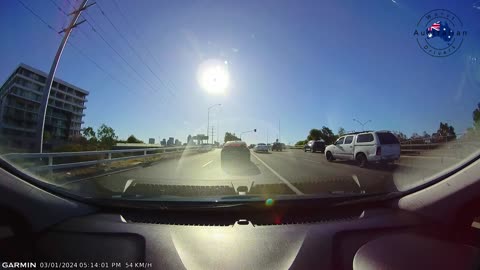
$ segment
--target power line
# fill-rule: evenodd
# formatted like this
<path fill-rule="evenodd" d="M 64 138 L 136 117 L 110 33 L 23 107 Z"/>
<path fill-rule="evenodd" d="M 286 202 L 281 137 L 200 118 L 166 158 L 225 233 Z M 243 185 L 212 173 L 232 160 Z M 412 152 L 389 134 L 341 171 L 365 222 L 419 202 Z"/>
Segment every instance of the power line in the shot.
<path fill-rule="evenodd" d="M 111 61 L 115 64 L 121 67 L 123 71 L 129 74 L 128 72 L 122 64 L 112 56 L 110 55 L 108 55 Z M 80 28 L 79 31 L 86 36 L 88 40 L 91 40 L 88 34 Z M 136 77 L 132 76 L 132 78 L 136 80 L 137 82 L 141 83 L 140 79 Z"/>
<path fill-rule="evenodd" d="M 85 53 L 78 47 L 71 42 L 66 43 L 70 45 L 76 49 L 78 53 L 87 58 L 91 62 L 98 68 L 105 73 L 111 78 L 122 85 L 130 92 L 136 93 L 130 89 L 127 85 L 118 79 L 108 72 L 97 63 L 90 57 Z M 21 0 L 17 0 L 21 5 L 39 20 L 51 30 L 57 34 L 57 35 L 62 35 L 56 30 L 39 15 Z M 142 79 L 148 84 L 136 71 L 105 39 L 95 29 L 87 19 L 87 23 L 91 26 L 93 31 L 97 33 L 102 39 L 126 64 Z M 72 7 L 74 6 L 69 2 Z"/>
<path fill-rule="evenodd" d="M 97 23 L 91 14 L 87 11 L 86 11 L 82 14 L 85 14 L 89 20 L 86 19 L 86 21 L 97 35 L 99 35 L 102 40 L 129 66 L 140 78 L 143 82 L 144 82 L 150 87 L 152 92 L 156 92 L 154 86 L 152 85 L 134 69 L 132 67 L 118 52 L 118 51 L 114 49 L 112 45 L 101 34 L 102 31 L 105 36 L 107 32 L 101 27 L 99 23 Z M 75 8 L 72 3 L 68 0 L 66 1 L 72 6 L 70 7 Z M 85 32 L 82 31 L 84 35 L 86 35 L 87 36 Z M 100 11 L 104 14 L 104 13 L 101 9 Z M 89 23 L 91 19 L 92 23 Z M 104 16 L 107 18 L 105 14 Z M 101 31 L 97 31 L 97 29 L 99 30 Z M 117 28 L 117 32 L 119 32 Z M 163 98 L 162 96 L 162 100 L 163 102 Z M 111 20 L 110 23 L 112 23 Z M 124 38 L 123 35 L 122 38 Z M 98 6 L 98 1 L 97 4 Z M 133 47 L 132 50 L 133 52 Z"/>
<path fill-rule="evenodd" d="M 17 0 L 19 3 L 33 15 L 43 23 L 50 29 L 56 32 L 57 32 L 53 27 L 44 20 L 35 12 L 30 8 L 23 2 L 21 0 Z"/>
<path fill-rule="evenodd" d="M 87 20 L 86 22 L 91 26 L 92 30 L 93 31 L 104 41 L 107 46 L 115 52 L 130 68 L 133 71 L 148 85 L 151 87 L 153 92 L 156 92 L 152 89 L 154 88 L 149 84 L 149 82 L 144 79 L 138 72 L 114 47 L 97 31 L 91 23 Z"/>
<path fill-rule="evenodd" d="M 90 57 L 86 54 L 78 47 L 74 44 L 69 41 L 70 42 L 66 42 L 75 49 L 78 53 L 86 58 L 91 62 L 99 69 L 109 76 L 112 79 L 123 86 L 130 92 L 133 94 L 136 94 L 135 91 L 134 91 L 123 82 L 116 78 L 111 74 L 108 72 L 97 63 Z"/>
<path fill-rule="evenodd" d="M 90 61 L 99 69 L 105 73 L 111 78 L 122 85 L 128 90 L 134 94 L 136 93 L 133 91 L 126 85 L 121 81 L 108 72 L 97 63 L 90 57 L 86 54 L 78 47 L 71 42 L 69 40 L 67 43 L 75 49 L 79 53 Z M 39 15 L 24 3 L 20 0 L 17 0 L 21 5 L 39 20 L 46 26 L 55 33 L 60 36 L 62 35 L 49 24 Z"/>
<path fill-rule="evenodd" d="M 51 3 L 61 12 L 66 16 L 68 16 L 68 14 L 54 1 L 56 0 L 50 0 Z"/>
<path fill-rule="evenodd" d="M 97 7 L 98 7 L 101 13 L 107 20 L 115 30 L 126 43 L 128 46 L 141 62 L 145 65 L 152 75 L 154 75 L 164 87 L 172 96 L 176 96 L 173 93 L 166 85 L 163 81 L 151 68 L 144 60 L 134 47 L 133 47 L 129 41 L 121 32 L 115 25 L 112 21 L 106 14 L 99 3 L 97 3 Z"/>
<path fill-rule="evenodd" d="M 104 72 L 116 81 L 120 83 L 130 91 L 132 91 L 126 84 L 115 78 L 105 70 L 99 66 L 96 62 L 92 61 L 94 60 L 86 54 L 77 47 L 76 48 L 73 44 L 73 43 L 69 45 L 72 45 L 79 53 L 80 54 L 84 56 L 102 70 L 104 70 Z M 81 28 L 78 29 L 78 30 L 90 40 L 90 38 L 88 34 Z M 67 13 L 61 8 L 57 6 L 60 11 L 65 14 Z M 90 24 L 91 23 L 87 20 L 86 19 L 87 22 L 93 29 L 95 32 L 94 26 Z M 68 1 L 68 2 L 72 8 L 76 8 L 71 4 L 72 3 Z M 89 16 L 93 21 L 93 19 L 89 14 Z M 52 1 L 54 0 L 50 0 Z"/>
<path fill-rule="evenodd" d="M 143 46 L 153 61 L 154 61 L 158 68 L 162 70 L 161 66 L 149 48 L 146 44 L 145 40 L 142 39 L 135 29 L 136 28 L 135 26 L 122 11 L 118 5 L 115 0 L 112 1 L 119 12 L 119 13 L 124 19 L 127 23 L 129 25 L 132 27 L 132 31 L 138 40 L 142 40 Z M 172 86 L 172 88 L 178 92 L 178 88 L 173 81 L 167 78 L 166 77 L 166 81 Z"/>
<path fill-rule="evenodd" d="M 93 25 L 94 24 L 97 28 L 98 29 L 105 34 L 106 32 L 100 25 L 100 24 L 95 21 L 93 17 L 89 14 L 90 13 L 86 11 L 84 14 L 88 17 L 89 21 L 90 19 Z"/>
<path fill-rule="evenodd" d="M 67 18 L 66 18 L 67 17 L 70 16 L 57 4 L 58 3 L 54 1 L 56 0 L 50 0 L 51 3 L 56 7 L 58 11 L 62 13 L 62 14 L 66 16 L 66 17 L 65 17 L 63 19 L 62 25 L 62 29 L 65 28 L 67 22 Z"/>

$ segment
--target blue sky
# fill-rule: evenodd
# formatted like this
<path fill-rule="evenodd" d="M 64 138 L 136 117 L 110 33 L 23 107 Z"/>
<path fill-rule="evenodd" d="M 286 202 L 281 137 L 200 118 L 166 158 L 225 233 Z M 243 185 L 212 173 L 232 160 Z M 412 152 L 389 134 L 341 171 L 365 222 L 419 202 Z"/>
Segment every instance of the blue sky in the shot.
<path fill-rule="evenodd" d="M 85 23 L 75 29 L 70 41 L 122 83 L 116 82 L 70 46 L 66 47 L 56 76 L 90 91 L 86 110 L 85 126 L 99 127 L 104 122 L 115 129 L 121 139 L 133 134 L 142 139 L 175 137 L 185 141 L 188 134 L 206 133 L 207 107 L 218 102 L 223 106 L 211 110 L 211 125 L 220 125 L 221 138 L 226 130 L 237 133 L 256 128 L 258 133 L 244 135 L 247 142 L 265 142 L 269 133 L 269 141 L 278 136 L 278 126 L 280 120 L 282 142 L 294 142 L 305 138 L 311 128 L 329 127 L 336 132 L 340 126 L 351 131 L 361 127 L 351 119 L 372 120 L 366 128 L 399 130 L 407 134 L 436 131 L 440 121 L 448 121 L 460 133 L 472 124 L 471 113 L 480 99 L 480 10 L 473 7 L 475 1 L 373 1 L 366 5 L 364 1 L 149 1 L 115 0 L 129 22 L 121 16 L 112 0 L 97 0 L 99 5 L 159 78 L 153 75 L 104 17 L 97 6 L 89 7 L 87 18 L 104 37 L 150 84 L 144 83 Z M 61 39 L 14 0 L 0 1 L 0 31 L 3 37 L 0 46 L 0 78 L 4 81 L 20 61 L 47 72 Z M 432 57 L 421 51 L 413 35 L 417 22 L 426 12 L 438 8 L 449 9 L 461 19 L 468 33 L 461 48 L 453 55 L 443 58 Z M 228 62 L 231 84 L 224 95 L 210 95 L 199 86 L 196 76 L 200 64 L 210 58 Z M 49 1 L 21 0 L 57 30 L 66 24 L 66 17 Z M 72 9 L 66 0 L 52 0 L 68 12 Z"/>

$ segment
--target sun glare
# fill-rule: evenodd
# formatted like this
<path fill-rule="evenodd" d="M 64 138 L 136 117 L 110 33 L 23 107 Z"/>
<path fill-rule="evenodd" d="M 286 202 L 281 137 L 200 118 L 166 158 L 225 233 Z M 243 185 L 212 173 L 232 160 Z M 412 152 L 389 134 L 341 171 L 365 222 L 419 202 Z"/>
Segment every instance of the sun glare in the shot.
<path fill-rule="evenodd" d="M 223 94 L 227 89 L 229 85 L 230 78 L 228 70 L 228 62 L 224 61 L 215 60 L 211 59 L 206 61 L 201 64 L 198 70 L 198 75 L 197 75 L 200 86 L 210 94 Z"/>

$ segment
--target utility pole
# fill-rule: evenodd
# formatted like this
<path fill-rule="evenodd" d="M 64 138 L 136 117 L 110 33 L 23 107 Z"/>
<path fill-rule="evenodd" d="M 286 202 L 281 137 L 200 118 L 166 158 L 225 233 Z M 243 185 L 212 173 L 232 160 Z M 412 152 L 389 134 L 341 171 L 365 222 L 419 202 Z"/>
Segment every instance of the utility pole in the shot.
<path fill-rule="evenodd" d="M 280 132 L 280 121 L 279 119 L 278 130 L 278 136 L 277 141 L 280 142 L 281 141 Z"/>
<path fill-rule="evenodd" d="M 219 119 L 217 119 L 217 141 L 220 145 L 219 140 Z"/>
<path fill-rule="evenodd" d="M 211 138 L 211 144 L 213 145 L 214 129 L 214 126 L 211 127 L 211 131 L 212 137 L 211 135 L 212 140 Z"/>
<path fill-rule="evenodd" d="M 210 111 L 213 107 L 217 106 L 221 106 L 221 104 L 215 104 L 213 105 L 209 107 L 208 106 L 207 122 L 207 134 L 206 132 L 207 140 L 207 145 L 208 143 L 209 135 L 209 131 L 210 125 L 209 124 L 210 116 L 209 118 L 210 112 Z"/>
<path fill-rule="evenodd" d="M 37 123 L 36 132 L 37 130 L 36 138 L 37 148 L 40 154 L 43 152 L 43 139 L 45 123 L 46 114 L 51 88 L 59 61 L 72 30 L 79 25 L 85 22 L 85 20 L 77 23 L 82 11 L 95 4 L 94 3 L 87 5 L 87 0 L 83 0 L 78 9 L 73 11 L 68 15 L 74 15 L 70 23 L 67 28 L 58 33 L 65 33 L 57 51 L 44 87 L 42 99 L 40 107 L 38 112 Z"/>

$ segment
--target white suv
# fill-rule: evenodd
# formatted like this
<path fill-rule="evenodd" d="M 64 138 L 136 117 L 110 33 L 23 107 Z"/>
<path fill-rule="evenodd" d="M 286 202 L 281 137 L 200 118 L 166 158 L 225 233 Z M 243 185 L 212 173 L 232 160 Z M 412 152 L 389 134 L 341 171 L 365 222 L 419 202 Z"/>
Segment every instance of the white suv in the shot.
<path fill-rule="evenodd" d="M 349 160 L 356 160 L 361 168 L 368 165 L 369 162 L 383 162 L 381 163 L 393 162 L 399 159 L 400 155 L 400 144 L 395 135 L 388 131 L 370 131 L 368 132 L 363 132 L 348 134 L 341 137 L 332 145 L 327 146 L 325 150 L 325 156 L 328 161 L 332 161 L 336 159 Z"/>

